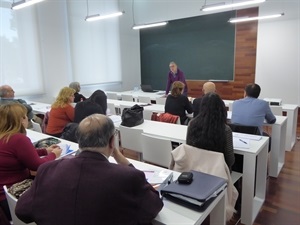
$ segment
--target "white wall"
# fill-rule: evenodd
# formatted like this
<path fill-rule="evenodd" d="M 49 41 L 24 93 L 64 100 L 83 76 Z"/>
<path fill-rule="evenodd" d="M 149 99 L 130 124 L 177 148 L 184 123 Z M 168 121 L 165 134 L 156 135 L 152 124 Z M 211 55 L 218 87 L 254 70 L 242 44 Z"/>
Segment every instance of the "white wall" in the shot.
<path fill-rule="evenodd" d="M 300 105 L 300 70 L 299 68 L 300 62 L 300 5 L 299 0 L 295 0 L 291 1 L 274 1 L 272 5 L 268 2 L 260 7 L 260 15 L 266 15 L 269 13 L 279 13 L 284 12 L 285 16 L 269 21 L 260 21 L 258 29 L 257 57 L 256 68 L 256 83 L 260 84 L 262 89 L 261 97 L 277 98 L 281 98 L 284 103 L 296 104 Z"/>
<path fill-rule="evenodd" d="M 299 69 L 300 55 L 299 37 L 300 24 L 299 26 L 300 11 L 299 0 L 270 0 L 260 6 L 260 15 L 281 11 L 287 14 L 283 17 L 266 22 L 259 22 L 257 50 L 256 82 L 260 84 L 262 88 L 261 97 L 267 97 L 282 98 L 284 103 L 291 103 L 300 105 L 300 75 Z M 193 0 L 119 0 L 120 9 L 126 12 L 120 19 L 120 48 L 122 83 L 116 83 L 83 87 L 82 92 L 88 95 L 94 90 L 98 88 L 105 90 L 129 90 L 141 83 L 140 70 L 139 32 L 131 29 L 134 23 L 138 24 L 147 23 L 197 16 L 203 14 L 200 10 L 205 1 Z M 49 102 L 61 87 L 67 85 L 71 80 L 72 71 L 70 64 L 69 36 L 66 15 L 66 5 L 65 1 L 46 1 L 42 6 L 38 8 L 43 60 L 43 72 L 45 75 L 45 83 L 47 94 L 44 96 L 39 96 L 36 100 L 41 99 Z M 213 1 L 207 1 L 208 4 Z"/>

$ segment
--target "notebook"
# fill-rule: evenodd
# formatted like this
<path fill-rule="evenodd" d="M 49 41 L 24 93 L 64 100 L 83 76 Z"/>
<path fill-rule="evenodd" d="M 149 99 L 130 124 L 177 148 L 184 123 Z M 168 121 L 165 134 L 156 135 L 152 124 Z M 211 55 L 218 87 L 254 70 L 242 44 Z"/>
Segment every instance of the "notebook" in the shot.
<path fill-rule="evenodd" d="M 143 92 L 154 92 L 152 93 L 157 92 L 159 91 L 154 91 L 151 85 L 141 85 L 141 88 Z"/>
<path fill-rule="evenodd" d="M 193 174 L 193 180 L 191 184 L 181 184 L 176 181 L 171 183 L 163 188 L 161 191 L 161 195 L 165 197 L 170 197 L 184 201 L 192 204 L 197 206 L 201 206 L 210 200 L 214 198 L 222 191 L 227 187 L 227 181 L 224 179 L 219 177 L 204 173 L 195 171 L 191 171 Z"/>

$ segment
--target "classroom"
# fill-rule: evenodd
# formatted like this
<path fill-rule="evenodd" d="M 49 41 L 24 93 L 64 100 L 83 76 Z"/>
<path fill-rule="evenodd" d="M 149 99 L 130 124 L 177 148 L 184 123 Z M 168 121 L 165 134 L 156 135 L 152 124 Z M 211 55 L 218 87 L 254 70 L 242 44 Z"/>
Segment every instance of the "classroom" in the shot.
<path fill-rule="evenodd" d="M 11 1 L 1 0 L 0 14 L 1 18 L 0 41 L 0 85 L 7 84 L 13 87 L 17 97 L 29 101 L 51 104 L 61 88 L 74 81 L 78 81 L 81 85 L 81 93 L 86 96 L 90 96 L 95 90 L 100 89 L 107 92 L 119 92 L 139 89 L 141 84 L 151 84 L 155 89 L 164 90 L 167 75 L 169 68 L 169 62 L 174 61 L 185 71 L 189 71 L 188 67 L 193 65 L 193 72 L 207 65 L 196 65 L 189 62 L 193 56 L 186 53 L 179 53 L 180 57 L 156 59 L 144 58 L 144 52 L 141 45 L 144 35 L 151 34 L 151 27 L 148 31 L 131 29 L 135 25 L 140 25 L 168 21 L 170 26 L 173 21 L 180 21 L 196 18 L 208 18 L 203 22 L 208 33 L 210 20 L 215 20 L 224 14 L 243 17 L 249 15 L 263 16 L 274 14 L 284 14 L 280 17 L 268 20 L 261 20 L 243 24 L 232 25 L 234 33 L 232 59 L 232 79 L 211 78 L 205 79 L 197 79 L 194 74 L 190 79 L 187 75 L 188 93 L 189 97 L 200 97 L 203 83 L 210 79 L 215 81 L 219 95 L 225 100 L 235 100 L 243 97 L 243 91 L 246 84 L 254 82 L 260 85 L 261 89 L 260 99 L 267 98 L 281 99 L 284 104 L 300 105 L 300 0 L 270 0 L 250 7 L 222 10 L 215 12 L 201 12 L 201 7 L 219 2 L 214 0 L 161 0 L 157 1 L 145 0 L 107 0 L 103 1 L 83 0 L 67 0 L 53 1 L 47 0 L 30 7 L 15 11 L 11 9 Z M 105 14 L 122 10 L 123 16 L 109 19 L 91 22 L 85 21 L 86 17 L 97 14 Z M 147 64 L 152 68 L 149 76 L 144 73 Z M 299 111 L 296 116 L 298 120 L 297 136 L 299 136 Z M 228 5 L 236 0 L 222 0 Z M 176 53 L 176 44 L 172 50 Z M 210 63 L 214 66 L 213 57 Z M 158 30 L 165 28 L 154 28 Z"/>

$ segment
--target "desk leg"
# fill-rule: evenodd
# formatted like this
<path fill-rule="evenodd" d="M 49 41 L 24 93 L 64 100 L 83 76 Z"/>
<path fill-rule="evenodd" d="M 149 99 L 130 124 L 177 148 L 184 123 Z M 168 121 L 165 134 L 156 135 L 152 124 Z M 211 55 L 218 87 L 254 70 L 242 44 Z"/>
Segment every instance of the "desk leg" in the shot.
<path fill-rule="evenodd" d="M 286 138 L 287 120 L 285 120 L 281 125 L 275 124 L 272 125 L 271 146 L 270 156 L 269 169 L 269 175 L 272 177 L 277 177 L 281 170 L 284 164 L 285 156 L 285 142 Z"/>
<path fill-rule="evenodd" d="M 210 224 L 226 225 L 226 212 L 225 197 L 225 193 L 223 196 L 211 212 L 210 215 Z M 225 189 L 224 192 L 227 192 L 227 189 Z"/>
<path fill-rule="evenodd" d="M 242 189 L 241 210 L 241 221 L 243 224 L 250 225 L 252 224 L 253 206 L 254 187 L 255 177 L 256 160 L 256 156 L 255 154 L 245 153 L 244 155 L 243 170 Z"/>
<path fill-rule="evenodd" d="M 296 109 L 292 110 L 286 110 L 288 120 L 287 122 L 287 126 L 286 143 L 286 151 L 291 151 L 296 142 L 297 125 L 298 109 L 297 107 Z"/>

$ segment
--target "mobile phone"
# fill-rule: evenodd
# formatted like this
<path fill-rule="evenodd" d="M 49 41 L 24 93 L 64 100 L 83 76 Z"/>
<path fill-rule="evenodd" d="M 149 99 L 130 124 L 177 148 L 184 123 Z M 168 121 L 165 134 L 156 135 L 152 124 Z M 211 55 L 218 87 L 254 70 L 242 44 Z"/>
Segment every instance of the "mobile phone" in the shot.
<path fill-rule="evenodd" d="M 193 175 L 192 172 L 184 172 L 179 175 L 181 176 L 179 176 L 177 181 L 182 184 L 188 184 L 192 183 L 193 179 Z"/>

